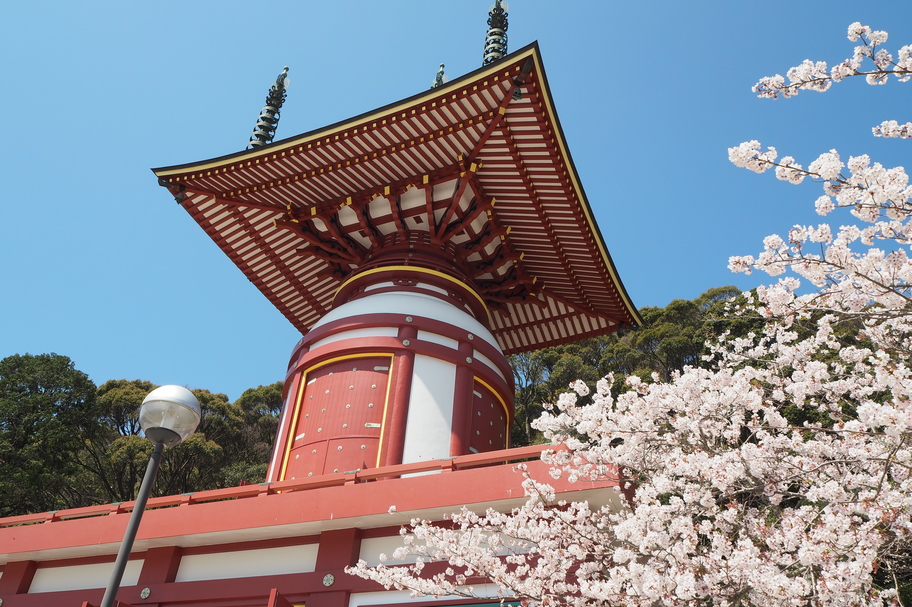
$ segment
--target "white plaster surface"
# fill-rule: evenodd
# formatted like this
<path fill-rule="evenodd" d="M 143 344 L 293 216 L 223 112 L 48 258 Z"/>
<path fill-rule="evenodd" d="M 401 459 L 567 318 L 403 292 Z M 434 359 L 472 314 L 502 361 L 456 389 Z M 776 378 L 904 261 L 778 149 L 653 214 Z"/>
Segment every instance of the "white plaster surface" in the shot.
<path fill-rule="evenodd" d="M 411 597 L 408 590 L 401 591 L 382 591 L 358 593 L 351 593 L 349 601 L 349 607 L 359 607 L 367 605 L 373 605 L 394 604 L 414 602 L 427 602 L 429 597 L 425 596 Z M 472 586 L 472 592 L 478 597 L 498 599 L 498 587 L 493 584 L 477 584 Z M 454 595 L 437 597 L 437 600 L 463 599 L 467 605 L 477 601 Z"/>
<path fill-rule="evenodd" d="M 284 401 L 279 422 L 279 428 L 284 428 L 285 420 L 291 408 L 296 397 L 296 393 L 289 390 Z M 273 449 L 273 451 L 266 479 L 271 480 L 275 480 L 273 476 L 274 473 L 278 464 L 278 459 L 282 449 Z"/>
<path fill-rule="evenodd" d="M 473 354 L 473 357 L 478 361 L 484 364 L 488 367 L 499 376 L 506 381 L 504 375 L 491 359 L 480 353 L 476 350 Z"/>
<path fill-rule="evenodd" d="M 383 336 L 388 337 L 396 337 L 398 334 L 398 329 L 390 327 L 367 327 L 360 329 L 356 329 L 335 333 L 324 338 L 316 342 L 309 347 L 311 351 L 321 346 L 346 339 Z"/>
<path fill-rule="evenodd" d="M 114 566 L 113 562 L 56 567 L 37 568 L 28 592 L 30 594 L 60 591 L 106 588 Z M 132 586 L 137 584 L 144 560 L 128 560 L 121 583 L 122 586 Z"/>
<path fill-rule="evenodd" d="M 442 300 L 430 295 L 419 293 L 402 292 L 398 293 L 386 292 L 363 297 L 334 308 L 312 327 L 317 328 L 327 323 L 357 315 L 385 313 L 420 316 L 441 321 L 462 329 L 491 344 L 500 351 L 495 338 L 484 326 L 469 314 Z"/>
<path fill-rule="evenodd" d="M 416 562 L 417 555 L 409 555 L 403 559 L 396 559 L 392 557 L 395 550 L 403 545 L 403 539 L 399 534 L 392 536 L 362 539 L 360 549 L 359 558 L 363 560 L 370 566 L 378 566 L 381 562 L 380 555 L 385 554 L 387 558 L 382 562 L 387 565 L 411 564 Z"/>
<path fill-rule="evenodd" d="M 459 343 L 457 340 L 436 333 L 420 330 L 417 333 L 417 338 L 420 340 L 426 341 L 444 346 L 458 351 Z"/>
<path fill-rule="evenodd" d="M 403 463 L 408 463 L 449 457 L 455 386 L 456 366 L 450 363 L 424 355 L 415 356 L 403 453 Z"/>
<path fill-rule="evenodd" d="M 313 572 L 315 568 L 318 545 L 313 543 L 305 545 L 183 556 L 175 580 L 177 582 L 235 578 L 296 573 Z"/>

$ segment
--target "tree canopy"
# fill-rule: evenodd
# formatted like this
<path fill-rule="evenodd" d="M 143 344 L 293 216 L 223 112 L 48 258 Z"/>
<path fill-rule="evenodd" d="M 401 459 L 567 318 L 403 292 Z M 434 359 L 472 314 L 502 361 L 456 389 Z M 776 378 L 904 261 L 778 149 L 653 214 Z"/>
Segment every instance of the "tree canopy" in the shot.
<path fill-rule="evenodd" d="M 85 441 L 94 439 L 101 431 L 95 387 L 87 375 L 77 370 L 69 358 L 55 354 L 11 356 L 0 360 L 0 517 L 27 511 L 52 510 L 72 499 L 78 499 L 67 479 L 78 472 L 77 457 Z"/>
<path fill-rule="evenodd" d="M 145 380 L 110 380 L 98 387 L 83 373 L 77 370 L 69 358 L 55 354 L 26 355 L 13 355 L 0 360 L 0 516 L 4 516 L 123 501 L 135 500 L 153 445 L 141 435 L 137 413 L 144 397 L 157 386 Z M 169 495 L 263 481 L 281 407 L 282 382 L 246 390 L 235 404 L 226 395 L 193 389 L 203 411 L 198 431 L 180 445 L 166 450 L 152 494 Z"/>
<path fill-rule="evenodd" d="M 532 427 L 532 422 L 542 413 L 544 404 L 555 402 L 571 382 L 582 380 L 594 390 L 597 381 L 609 373 L 638 376 L 648 382 L 654 374 L 666 382 L 674 372 L 683 370 L 685 366 L 704 366 L 703 356 L 709 352 L 705 344 L 706 340 L 731 328 L 746 334 L 752 323 L 744 319 L 737 327 L 723 315 L 727 300 L 741 295 L 741 291 L 732 285 L 712 288 L 693 300 L 675 299 L 665 307 L 644 307 L 639 310 L 644 322 L 643 327 L 634 330 L 623 329 L 617 333 L 509 357 L 516 384 L 515 404 L 516 416 L 511 438 L 515 447 L 544 441 L 543 435 Z"/>

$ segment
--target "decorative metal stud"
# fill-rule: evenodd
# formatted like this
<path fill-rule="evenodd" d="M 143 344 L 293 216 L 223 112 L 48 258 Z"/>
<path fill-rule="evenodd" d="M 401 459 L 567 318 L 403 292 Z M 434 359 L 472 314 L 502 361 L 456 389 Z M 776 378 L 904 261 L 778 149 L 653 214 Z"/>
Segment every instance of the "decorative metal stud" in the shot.
<path fill-rule="evenodd" d="M 474 360 L 470 357 L 466 357 L 466 363 L 467 363 L 471 364 L 473 361 Z"/>
<path fill-rule="evenodd" d="M 333 574 L 326 574 L 323 579 L 323 586 L 328 587 L 332 586 L 335 580 Z"/>
<path fill-rule="evenodd" d="M 146 587 L 145 589 L 144 587 L 140 593 L 140 598 L 144 600 L 148 598 L 151 594 L 151 592 L 150 588 Z"/>

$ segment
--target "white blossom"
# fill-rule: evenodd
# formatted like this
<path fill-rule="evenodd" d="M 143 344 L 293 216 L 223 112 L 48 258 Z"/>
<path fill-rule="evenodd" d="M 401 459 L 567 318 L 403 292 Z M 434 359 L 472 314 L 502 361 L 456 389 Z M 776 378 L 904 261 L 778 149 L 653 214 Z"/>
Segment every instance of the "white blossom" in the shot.
<path fill-rule="evenodd" d="M 421 595 L 476 597 L 468 579 L 479 573 L 499 587 L 500 597 L 542 606 L 717 607 L 881 607 L 899 605 L 897 590 L 877 581 L 912 550 L 912 357 L 912 186 L 903 167 L 886 168 L 862 154 L 843 161 L 834 149 L 821 155 L 806 168 L 753 140 L 728 150 L 731 163 L 761 173 L 773 167 L 778 178 L 798 185 L 806 177 L 822 183 L 823 193 L 813 204 L 821 216 L 845 208 L 845 225 L 793 225 L 786 238 L 768 235 L 758 256 L 731 256 L 728 268 L 748 274 L 755 269 L 782 278 L 727 306 L 732 318 L 752 318 L 763 327 L 738 337 L 726 333 L 708 344 L 710 368 L 686 368 L 665 382 L 607 376 L 598 382 L 594 394 L 579 380 L 533 423 L 558 449 L 542 453 L 553 478 L 601 480 L 625 492 L 626 500 L 598 508 L 583 502 L 562 503 L 553 489 L 521 467 L 527 503 L 509 512 L 461 510 L 445 525 L 419 519 L 403 532 L 403 545 L 395 555 L 418 557 L 415 565 L 367 567 L 363 561 L 348 572 Z M 825 63 L 806 61 L 782 75 L 762 79 L 754 89 L 763 97 L 789 97 L 801 90 L 823 90 L 846 77 L 863 75 L 877 85 L 891 75 L 908 82 L 912 67 L 912 45 L 902 47 L 895 58 L 880 48 L 888 35 L 857 22 L 848 27 L 848 39 L 858 43 L 852 57 L 828 70 Z M 906 137 L 911 126 L 890 121 L 880 124 L 880 136 Z M 792 424 L 785 409 L 805 412 L 814 423 Z M 425 564 L 445 560 L 446 567 L 427 574 Z M 811 282 L 815 289 L 807 293 L 801 281 Z"/>
<path fill-rule="evenodd" d="M 890 138 L 912 138 L 912 122 L 907 122 L 901 125 L 895 120 L 883 121 L 880 125 L 871 128 L 874 136 Z"/>

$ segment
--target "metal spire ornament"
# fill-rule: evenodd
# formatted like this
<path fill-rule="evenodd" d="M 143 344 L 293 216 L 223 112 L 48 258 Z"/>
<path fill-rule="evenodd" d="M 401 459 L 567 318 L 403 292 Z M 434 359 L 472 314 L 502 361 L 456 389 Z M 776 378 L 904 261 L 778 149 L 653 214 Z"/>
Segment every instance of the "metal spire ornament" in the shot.
<path fill-rule="evenodd" d="M 273 141 L 280 116 L 280 110 L 285 100 L 289 83 L 287 75 L 289 69 L 286 65 L 270 89 L 266 99 L 266 104 L 261 111 L 257 122 L 246 149 L 250 149 L 268 144 Z"/>
<path fill-rule="evenodd" d="M 487 23 L 489 27 L 486 37 L 484 51 L 483 65 L 487 65 L 500 59 L 507 54 L 507 49 L 508 9 L 507 3 L 500 0 L 496 0 L 494 5 L 490 8 Z"/>
<path fill-rule="evenodd" d="M 444 73 L 444 65 L 442 62 L 436 75 L 435 79 L 430 88 L 432 89 L 436 88 L 445 84 L 448 80 Z"/>

